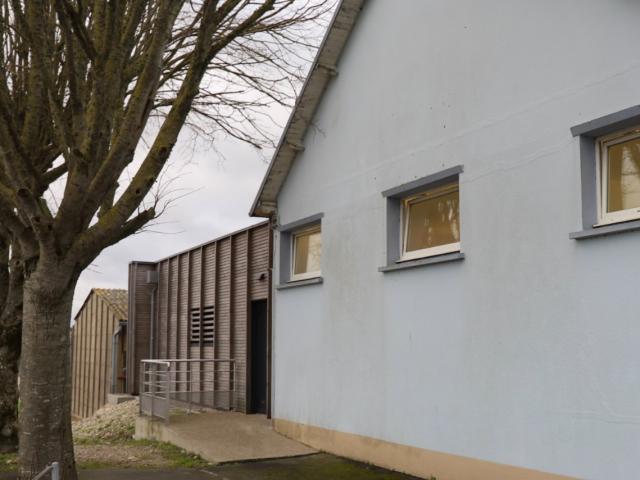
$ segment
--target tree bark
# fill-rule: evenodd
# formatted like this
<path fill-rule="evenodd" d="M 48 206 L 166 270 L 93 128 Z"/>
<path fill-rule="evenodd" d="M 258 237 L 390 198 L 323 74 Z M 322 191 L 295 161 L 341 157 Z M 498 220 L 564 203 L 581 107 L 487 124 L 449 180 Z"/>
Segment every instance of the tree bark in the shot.
<path fill-rule="evenodd" d="M 19 412 L 20 466 L 21 479 L 28 479 L 54 461 L 60 462 L 62 480 L 77 480 L 71 428 L 71 370 L 70 327 L 73 293 L 78 277 L 68 268 L 51 261 L 41 259 L 35 271 L 24 281 L 22 349 L 20 376 L 21 407 Z"/>

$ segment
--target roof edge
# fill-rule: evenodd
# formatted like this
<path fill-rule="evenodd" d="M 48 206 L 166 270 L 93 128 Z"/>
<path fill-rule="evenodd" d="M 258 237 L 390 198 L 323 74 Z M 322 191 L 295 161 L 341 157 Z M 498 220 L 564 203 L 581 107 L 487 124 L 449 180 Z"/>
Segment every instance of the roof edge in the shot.
<path fill-rule="evenodd" d="M 135 264 L 150 265 L 157 265 L 160 263 L 187 253 L 215 243 L 223 240 L 227 238 L 235 236 L 239 234 L 266 226 L 269 222 L 269 220 L 263 220 L 253 224 L 224 234 L 204 242 L 182 250 L 154 261 L 146 261 L 130 260 L 129 265 Z"/>
<path fill-rule="evenodd" d="M 312 121 L 318 106 L 323 98 L 326 88 L 331 79 L 337 75 L 336 66 L 346 45 L 366 0 L 340 0 L 317 52 L 306 79 L 290 115 L 277 147 L 249 212 L 249 216 L 270 217 L 277 211 L 277 195 L 282 187 L 297 154 L 304 149 L 302 142 Z M 274 193 L 269 198 L 265 198 L 265 189 L 274 181 Z"/>
<path fill-rule="evenodd" d="M 92 287 L 87 295 L 84 300 L 81 306 L 73 317 L 73 321 L 77 323 L 77 319 L 83 311 L 86 305 L 90 298 L 94 295 L 100 298 L 108 304 L 114 311 L 119 308 L 111 302 L 108 298 L 103 295 L 99 294 L 98 291 L 103 290 L 117 290 L 123 292 L 128 292 L 128 290 L 123 288 L 110 288 Z M 129 319 L 124 319 L 125 322 Z"/>

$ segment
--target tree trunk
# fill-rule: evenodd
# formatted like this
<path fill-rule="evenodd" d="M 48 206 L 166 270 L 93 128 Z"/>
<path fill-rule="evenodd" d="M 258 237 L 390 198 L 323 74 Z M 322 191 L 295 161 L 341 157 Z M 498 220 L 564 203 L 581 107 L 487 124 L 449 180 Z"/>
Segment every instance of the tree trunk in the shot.
<path fill-rule="evenodd" d="M 20 249 L 14 246 L 10 255 L 10 244 L 3 239 L 0 243 L 0 387 L 0 441 L 0 453 L 17 451 L 18 445 L 17 427 L 18 403 L 18 373 L 21 344 L 21 329 L 23 272 L 21 262 Z M 10 256 L 12 262 L 10 267 Z"/>
<path fill-rule="evenodd" d="M 14 315 L 6 317 L 7 322 L 0 321 L 0 386 L 3 386 L 0 390 L 0 453 L 16 451 L 18 446 L 17 427 L 18 399 L 18 370 L 20 355 L 20 321 Z"/>
<path fill-rule="evenodd" d="M 62 480 L 77 480 L 74 456 L 71 423 L 71 372 L 70 327 L 73 293 L 78 278 L 70 270 L 54 262 L 41 260 L 35 271 L 24 281 L 22 351 L 20 370 L 21 405 L 19 414 L 20 464 L 21 478 L 26 479 L 39 472 L 52 462 L 57 461 L 61 466 Z"/>

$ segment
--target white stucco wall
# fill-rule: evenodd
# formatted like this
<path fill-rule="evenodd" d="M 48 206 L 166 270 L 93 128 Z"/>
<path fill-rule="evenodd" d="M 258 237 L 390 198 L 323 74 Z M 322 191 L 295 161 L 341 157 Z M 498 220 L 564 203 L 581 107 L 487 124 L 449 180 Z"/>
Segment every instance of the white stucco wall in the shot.
<path fill-rule="evenodd" d="M 581 228 L 579 145 L 569 132 L 572 125 L 640 104 L 640 2 L 633 0 L 402 0 L 371 0 L 364 9 L 315 120 L 318 127 L 307 136 L 305 153 L 299 155 L 279 198 L 279 220 L 283 224 L 323 211 L 323 284 L 276 291 L 274 299 L 274 417 L 428 449 L 567 475 L 610 480 L 637 478 L 640 462 L 640 231 L 581 241 L 568 240 L 568 233 Z M 385 203 L 381 191 L 459 164 L 465 165 L 460 188 L 463 261 L 383 274 L 376 269 L 385 263 Z"/>

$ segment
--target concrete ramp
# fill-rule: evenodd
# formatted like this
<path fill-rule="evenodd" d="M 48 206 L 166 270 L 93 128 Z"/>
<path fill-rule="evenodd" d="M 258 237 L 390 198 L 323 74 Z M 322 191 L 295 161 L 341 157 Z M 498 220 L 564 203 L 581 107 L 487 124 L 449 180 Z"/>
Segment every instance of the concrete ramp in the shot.
<path fill-rule="evenodd" d="M 141 416 L 137 418 L 135 439 L 148 439 L 171 443 L 189 452 L 200 455 L 203 459 L 216 464 L 254 460 L 292 457 L 312 454 L 317 452 L 302 444 L 278 434 L 272 429 L 270 420 L 262 415 L 248 415 L 232 412 L 208 411 L 197 413 L 172 415 L 169 423 Z"/>

